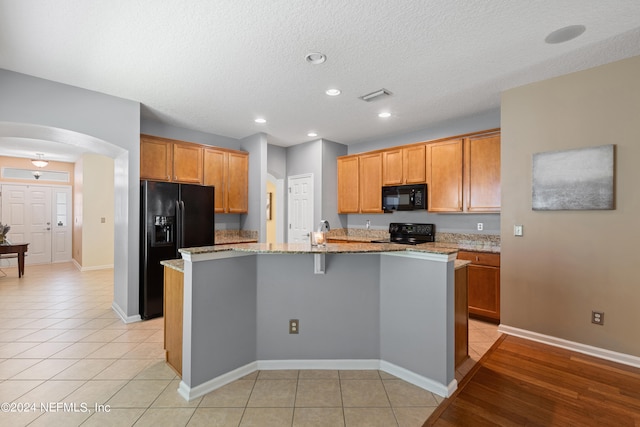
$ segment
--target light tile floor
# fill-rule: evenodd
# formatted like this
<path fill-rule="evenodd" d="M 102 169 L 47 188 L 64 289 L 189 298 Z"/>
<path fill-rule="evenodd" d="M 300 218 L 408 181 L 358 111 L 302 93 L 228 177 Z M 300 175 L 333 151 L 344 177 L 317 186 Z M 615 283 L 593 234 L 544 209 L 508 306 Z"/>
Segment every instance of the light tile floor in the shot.
<path fill-rule="evenodd" d="M 0 414 L 0 426 L 132 426 L 319 426 L 420 426 L 443 399 L 381 371 L 319 371 L 293 370 L 256 372 L 191 402 L 184 401 L 177 393 L 179 379 L 164 362 L 162 318 L 125 325 L 111 309 L 113 294 L 113 270 L 81 272 L 71 263 L 27 267 L 25 276 L 18 280 L 16 268 L 3 268 L 7 275 L 0 278 L 0 402 L 4 402 Z M 459 380 L 499 336 L 495 325 L 470 320 L 470 358 L 455 374 Z"/>

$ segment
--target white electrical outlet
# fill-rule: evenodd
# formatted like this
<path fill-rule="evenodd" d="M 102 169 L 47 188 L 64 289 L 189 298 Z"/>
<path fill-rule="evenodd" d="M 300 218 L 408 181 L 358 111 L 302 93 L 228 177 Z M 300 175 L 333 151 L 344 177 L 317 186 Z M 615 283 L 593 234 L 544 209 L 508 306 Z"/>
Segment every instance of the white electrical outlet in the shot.
<path fill-rule="evenodd" d="M 483 223 L 477 223 L 477 230 L 479 231 L 483 231 Z"/>
<path fill-rule="evenodd" d="M 519 237 L 523 236 L 523 225 L 514 225 L 514 236 L 518 236 Z"/>

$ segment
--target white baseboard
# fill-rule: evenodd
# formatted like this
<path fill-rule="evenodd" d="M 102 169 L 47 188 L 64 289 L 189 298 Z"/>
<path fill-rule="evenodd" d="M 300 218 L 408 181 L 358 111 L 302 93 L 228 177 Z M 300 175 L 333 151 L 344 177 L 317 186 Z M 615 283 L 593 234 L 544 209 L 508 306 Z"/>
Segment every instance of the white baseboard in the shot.
<path fill-rule="evenodd" d="M 510 335 L 516 336 L 549 345 L 562 348 L 595 357 L 631 366 L 640 368 L 640 357 L 612 351 L 605 349 L 563 339 L 500 324 L 497 331 Z"/>
<path fill-rule="evenodd" d="M 97 266 L 93 266 L 85 267 L 81 265 L 74 259 L 72 259 L 73 264 L 75 265 L 77 269 L 83 272 L 86 271 L 90 271 L 108 269 L 113 269 L 114 265 L 113 264 Z"/>
<path fill-rule="evenodd" d="M 121 319 L 124 323 L 131 323 L 138 322 L 142 320 L 140 314 L 132 316 L 127 316 L 126 314 L 116 302 L 114 301 L 112 304 L 112 308 Z"/>
<path fill-rule="evenodd" d="M 242 378 L 258 370 L 258 362 L 252 362 L 248 364 L 212 379 L 192 388 L 186 385 L 185 381 L 181 381 L 178 388 L 178 392 L 185 400 L 190 401 L 217 389 L 234 381 Z"/>
<path fill-rule="evenodd" d="M 380 369 L 380 361 L 376 359 L 348 359 L 344 360 L 340 359 L 331 359 L 309 360 L 304 359 L 302 360 L 258 360 L 258 369 L 263 370 L 283 370 L 287 369 L 306 370 L 376 370 Z"/>
<path fill-rule="evenodd" d="M 450 397 L 457 388 L 457 380 L 454 379 L 447 385 L 435 381 L 431 379 L 420 375 L 401 367 L 385 361 L 380 361 L 380 370 L 390 374 L 423 389 L 431 392 L 443 397 Z"/>
<path fill-rule="evenodd" d="M 252 362 L 192 388 L 186 385 L 184 381 L 179 382 L 178 392 L 185 400 L 190 401 L 213 391 L 236 380 L 240 379 L 258 370 L 285 370 L 289 369 L 304 370 L 381 370 L 426 390 L 444 397 L 450 397 L 457 388 L 457 383 L 455 379 L 447 386 L 390 363 L 376 359 L 352 360 L 323 360 L 263 360 Z"/>

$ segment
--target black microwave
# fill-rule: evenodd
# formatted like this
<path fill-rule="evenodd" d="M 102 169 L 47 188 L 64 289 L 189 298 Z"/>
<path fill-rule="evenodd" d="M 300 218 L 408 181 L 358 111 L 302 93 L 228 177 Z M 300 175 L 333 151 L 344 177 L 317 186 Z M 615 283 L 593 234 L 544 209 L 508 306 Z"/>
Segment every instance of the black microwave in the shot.
<path fill-rule="evenodd" d="M 384 212 L 403 211 L 423 209 L 426 209 L 427 197 L 427 184 L 417 184 L 415 185 L 388 186 L 382 187 L 382 208 Z"/>

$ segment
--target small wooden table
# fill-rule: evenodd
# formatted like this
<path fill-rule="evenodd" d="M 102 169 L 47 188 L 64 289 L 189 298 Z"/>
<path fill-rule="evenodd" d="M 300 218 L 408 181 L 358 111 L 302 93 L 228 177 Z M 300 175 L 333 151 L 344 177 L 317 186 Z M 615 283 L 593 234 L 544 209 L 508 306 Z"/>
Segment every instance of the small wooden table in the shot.
<path fill-rule="evenodd" d="M 4 243 L 0 243 L 0 255 L 16 253 L 18 261 L 18 272 L 20 278 L 24 273 L 24 264 L 25 254 L 27 251 L 28 243 L 18 244 L 13 244 L 6 242 L 2 242 Z"/>

